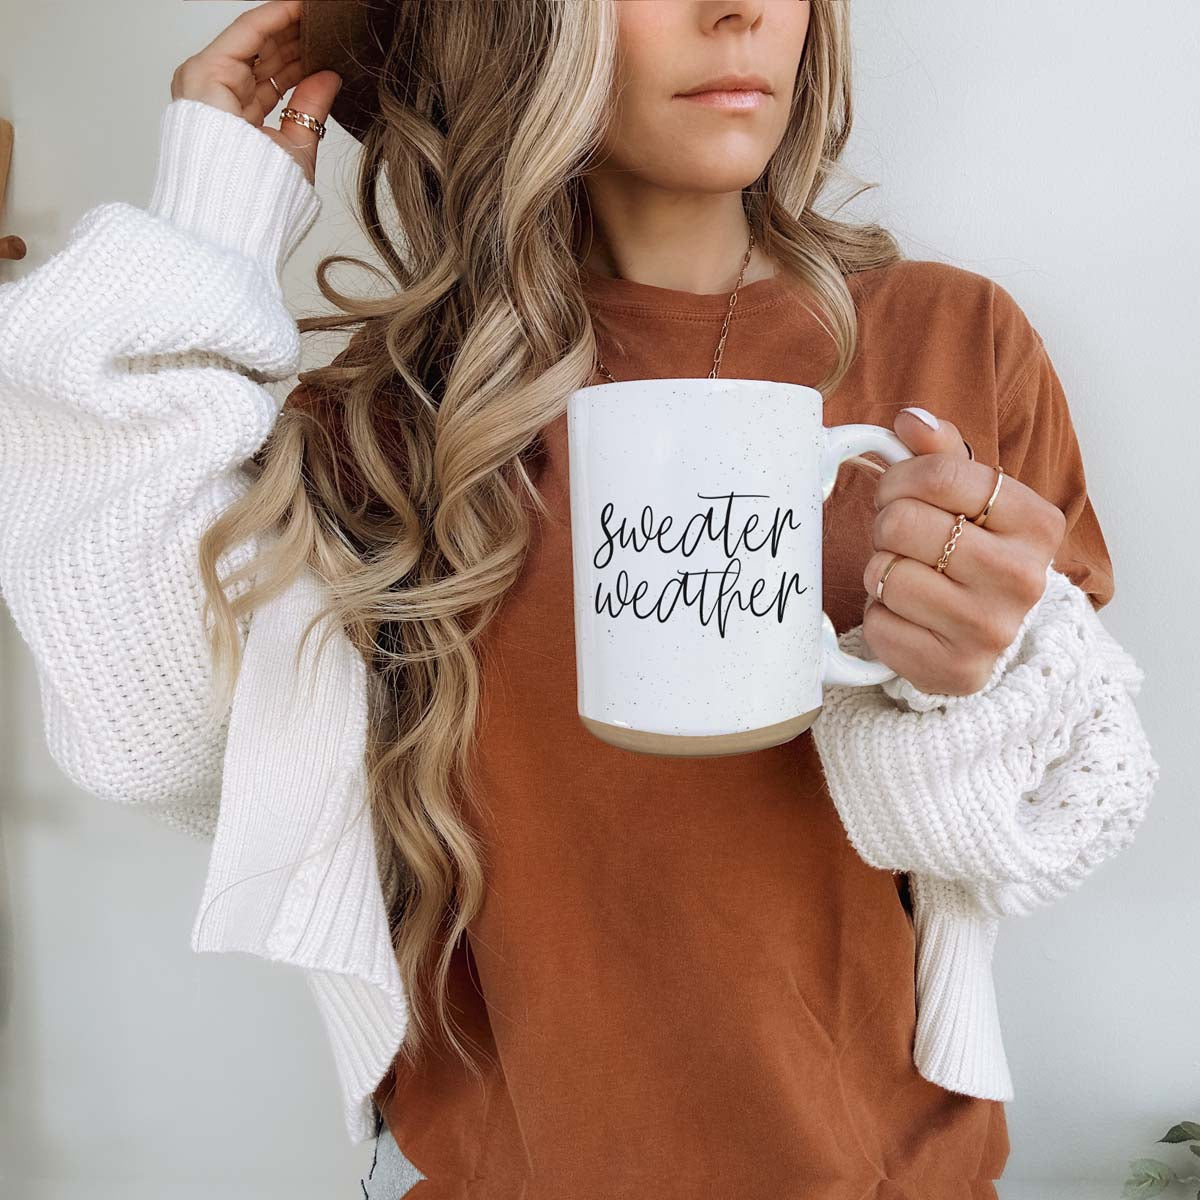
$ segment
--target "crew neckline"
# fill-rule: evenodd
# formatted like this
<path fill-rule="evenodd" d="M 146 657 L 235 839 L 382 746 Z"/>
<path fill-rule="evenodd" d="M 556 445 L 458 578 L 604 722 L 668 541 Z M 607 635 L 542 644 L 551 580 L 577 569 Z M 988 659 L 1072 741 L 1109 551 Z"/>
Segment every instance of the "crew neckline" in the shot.
<path fill-rule="evenodd" d="M 579 267 L 582 290 L 589 304 L 607 310 L 661 315 L 700 316 L 724 316 L 729 306 L 729 292 L 700 293 L 648 284 L 598 273 L 580 262 Z M 778 303 L 795 292 L 800 285 L 795 276 L 779 267 L 773 276 L 742 284 L 735 309 L 736 313 L 756 312 Z"/>

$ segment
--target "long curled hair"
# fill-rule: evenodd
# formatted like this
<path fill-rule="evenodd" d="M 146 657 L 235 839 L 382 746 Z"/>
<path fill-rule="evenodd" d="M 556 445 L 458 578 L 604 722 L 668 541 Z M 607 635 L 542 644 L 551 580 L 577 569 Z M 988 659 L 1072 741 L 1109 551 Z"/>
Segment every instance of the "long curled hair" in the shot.
<path fill-rule="evenodd" d="M 447 1013 L 447 979 L 456 943 L 483 902 L 482 848 L 461 813 L 473 783 L 470 755 L 481 698 L 477 640 L 520 572 L 532 525 L 527 501 L 544 511 L 528 467 L 542 428 L 563 413 L 569 393 L 592 379 L 596 346 L 578 270 L 591 219 L 582 177 L 597 160 L 612 111 L 618 16 L 609 0 L 460 0 L 398 4 L 395 40 L 378 80 L 381 116 L 365 137 L 356 187 L 358 216 L 383 265 L 383 289 L 370 296 L 343 295 L 327 279 L 330 266 L 344 261 L 379 277 L 379 268 L 347 255 L 328 255 L 318 265 L 318 287 L 338 312 L 300 319 L 301 332 L 350 329 L 347 346 L 330 365 L 302 373 L 266 443 L 250 464 L 253 483 L 206 531 L 200 550 L 215 669 L 231 690 L 240 663 L 241 633 L 252 610 L 307 568 L 327 587 L 329 624 L 345 629 L 368 663 L 370 728 L 367 757 L 369 803 L 395 952 L 411 1005 L 403 1051 L 413 1055 L 434 1031 L 472 1066 Z M 837 351 L 829 376 L 812 384 L 827 395 L 850 368 L 858 338 L 855 309 L 845 276 L 902 258 L 893 236 L 877 225 L 845 223 L 817 213 L 814 206 L 836 172 L 852 123 L 848 2 L 814 0 L 786 133 L 761 175 L 742 194 L 748 222 L 765 254 L 801 281 Z M 228 552 L 253 542 L 252 560 L 223 574 Z M 380 215 L 380 188 L 396 209 L 393 220 Z"/>

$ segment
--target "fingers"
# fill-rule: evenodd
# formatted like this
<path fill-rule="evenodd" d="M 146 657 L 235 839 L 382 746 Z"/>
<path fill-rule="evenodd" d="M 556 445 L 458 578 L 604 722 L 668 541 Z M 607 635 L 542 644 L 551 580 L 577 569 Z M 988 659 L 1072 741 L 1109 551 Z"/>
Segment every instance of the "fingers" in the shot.
<path fill-rule="evenodd" d="M 325 69 L 314 73 L 302 79 L 297 83 L 288 100 L 288 106 L 313 117 L 323 123 L 327 120 L 334 100 L 341 86 L 341 78 L 334 70 Z M 305 161 L 311 179 L 314 174 L 319 134 L 290 119 L 280 121 L 278 135 L 297 158 Z"/>
<path fill-rule="evenodd" d="M 877 512 L 873 528 L 873 545 L 877 551 L 901 554 L 933 569 L 953 531 L 956 515 L 917 498 L 901 497 Z M 998 534 L 965 521 L 943 574 L 956 583 L 975 583 L 992 575 L 996 570 L 999 548 Z M 894 575 L 888 581 L 889 587 Z"/>
<path fill-rule="evenodd" d="M 987 680 L 988 664 L 986 660 L 968 658 L 960 654 L 936 632 L 908 620 L 891 611 L 883 602 L 868 603 L 863 620 L 863 638 L 874 655 L 884 661 L 917 688 L 931 693 L 970 694 L 980 689 Z M 886 584 L 885 597 L 895 578 L 894 571 Z"/>
<path fill-rule="evenodd" d="M 176 70 L 171 81 L 171 99 L 187 98 L 198 100 L 243 117 L 255 126 L 261 126 L 263 118 L 279 100 L 267 77 L 274 74 L 281 91 L 297 82 L 299 78 L 292 63 L 300 58 L 299 40 L 301 0 L 269 0 L 264 4 L 241 13 L 204 48 L 184 61 Z M 260 58 L 256 73 L 255 54 Z"/>
<path fill-rule="evenodd" d="M 914 454 L 944 453 L 969 459 L 969 453 L 958 428 L 950 421 L 918 406 L 910 406 L 899 411 L 894 420 L 894 430 Z"/>
<path fill-rule="evenodd" d="M 262 57 L 252 68 L 255 79 L 255 98 L 262 120 L 284 100 L 289 89 L 298 84 L 303 77 L 300 42 L 298 37 L 280 46 L 269 42 Z"/>
<path fill-rule="evenodd" d="M 863 580 L 870 602 L 883 605 L 898 617 L 934 632 L 946 648 L 975 647 L 997 653 L 1009 644 L 1026 610 L 1019 599 L 1007 600 L 1008 590 L 989 591 L 986 603 L 981 603 L 979 592 L 949 578 L 923 562 L 903 556 L 890 567 L 895 554 L 890 551 L 877 551 L 866 563 Z M 882 597 L 877 598 L 877 585 L 886 570 L 887 574 Z"/>
<path fill-rule="evenodd" d="M 904 498 L 915 498 L 953 514 L 964 513 L 970 521 L 981 512 L 996 488 L 998 473 L 995 465 L 941 452 L 921 455 L 894 464 L 879 478 L 874 495 L 875 507 L 881 511 Z M 985 530 L 1000 534 L 1019 534 L 1052 557 L 1060 544 L 1065 519 L 1061 511 L 1020 480 L 1005 474 L 987 519 Z"/>
<path fill-rule="evenodd" d="M 260 75 L 266 72 L 273 74 L 280 70 L 289 63 L 299 60 L 301 53 L 301 38 L 297 27 L 289 27 L 289 30 L 279 37 L 273 35 L 266 38 L 254 61 L 255 69 Z"/>
<path fill-rule="evenodd" d="M 301 54 L 301 42 L 298 32 L 293 36 L 285 36 L 282 41 L 271 36 L 266 40 L 251 63 L 252 71 L 258 81 L 267 87 L 271 100 L 275 102 L 278 98 L 270 87 L 269 78 L 274 77 L 281 90 L 285 90 L 281 78 L 285 71 L 299 67 Z M 293 82 L 298 82 L 298 76 Z"/>
<path fill-rule="evenodd" d="M 924 691 L 945 691 L 948 678 L 957 694 L 970 694 L 984 684 L 997 655 L 1009 645 L 1024 616 L 1044 591 L 1046 566 L 1057 552 L 1067 523 L 1064 513 L 1028 486 L 985 463 L 973 461 L 956 425 L 922 410 L 900 410 L 894 421 L 895 431 L 915 456 L 890 465 L 876 484 L 873 541 L 876 551 L 865 566 L 863 580 L 868 596 L 863 636 L 874 653 Z M 990 503 L 986 527 L 975 525 L 972 520 Z M 935 565 L 950 545 L 944 572 Z M 882 598 L 875 595 L 885 572 Z"/>
<path fill-rule="evenodd" d="M 1000 534 L 989 527 L 981 528 L 965 520 L 942 575 L 957 583 L 973 586 L 992 586 L 996 580 L 1013 579 L 1014 591 L 1023 594 L 1027 590 L 1037 595 L 1044 580 L 1045 565 L 1052 556 L 1026 537 Z M 956 522 L 956 514 L 917 498 L 906 496 L 892 501 L 877 513 L 873 528 L 873 545 L 875 550 L 901 554 L 933 569 L 951 536 Z M 874 593 L 873 582 L 868 589 Z"/>
<path fill-rule="evenodd" d="M 249 62 L 257 52 L 261 54 L 266 38 L 275 37 L 286 40 L 283 36 L 293 24 L 298 32 L 302 8 L 302 0 L 267 0 L 267 2 L 242 12 L 210 42 L 201 53 L 209 53 Z"/>
<path fill-rule="evenodd" d="M 864 585 L 868 593 L 868 603 L 885 605 L 890 612 L 917 626 L 924 627 L 946 641 L 958 640 L 964 631 L 971 596 L 963 586 L 914 559 L 903 556 L 893 564 L 894 551 L 878 551 L 868 562 L 864 571 Z M 878 581 L 888 572 L 882 596 L 878 596 Z"/>

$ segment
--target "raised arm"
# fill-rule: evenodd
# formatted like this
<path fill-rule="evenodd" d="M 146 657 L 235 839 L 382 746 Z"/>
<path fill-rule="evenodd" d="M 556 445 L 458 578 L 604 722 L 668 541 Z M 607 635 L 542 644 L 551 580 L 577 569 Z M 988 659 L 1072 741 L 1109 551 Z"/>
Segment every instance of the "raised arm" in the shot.
<path fill-rule="evenodd" d="M 49 750 L 65 772 L 89 793 L 118 802 L 143 805 L 172 825 L 204 837 L 214 831 L 225 737 L 225 720 L 215 715 L 197 555 L 198 539 L 212 519 L 248 486 L 242 467 L 266 440 L 279 406 L 263 383 L 286 378 L 299 367 L 299 333 L 281 295 L 279 271 L 317 216 L 321 201 L 302 168 L 287 151 L 243 118 L 200 101 L 176 98 L 162 112 L 158 168 L 147 207 L 115 202 L 98 205 L 76 221 L 63 248 L 34 272 L 0 289 L 0 589 L 37 663 Z M 229 567 L 255 550 L 247 544 L 230 556 Z"/>

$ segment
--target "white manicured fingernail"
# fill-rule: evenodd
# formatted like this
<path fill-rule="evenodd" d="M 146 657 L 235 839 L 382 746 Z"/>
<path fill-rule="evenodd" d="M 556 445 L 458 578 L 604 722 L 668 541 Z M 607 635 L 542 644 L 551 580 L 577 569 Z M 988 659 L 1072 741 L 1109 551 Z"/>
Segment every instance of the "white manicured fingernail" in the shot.
<path fill-rule="evenodd" d="M 938 419 L 931 413 L 920 407 L 911 406 L 900 409 L 902 411 L 912 413 L 920 420 L 932 429 L 937 430 L 940 426 Z"/>

